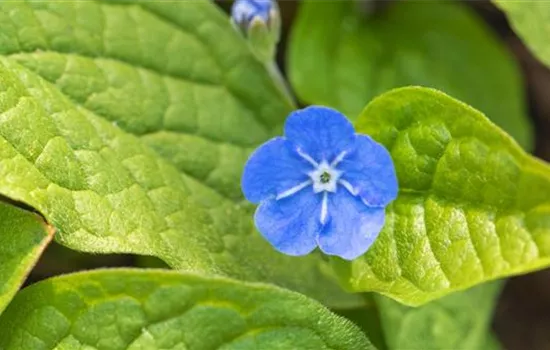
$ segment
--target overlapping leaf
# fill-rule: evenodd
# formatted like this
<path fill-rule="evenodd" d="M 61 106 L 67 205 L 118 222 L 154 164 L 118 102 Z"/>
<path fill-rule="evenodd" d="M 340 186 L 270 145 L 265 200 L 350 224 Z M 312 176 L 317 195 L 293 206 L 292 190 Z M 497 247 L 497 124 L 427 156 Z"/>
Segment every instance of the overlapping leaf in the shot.
<path fill-rule="evenodd" d="M 53 228 L 45 225 L 40 217 L 33 213 L 23 210 L 2 202 L 0 202 L 0 313 L 4 310 L 25 280 L 29 272 L 35 264 L 43 251 L 53 237 Z"/>
<path fill-rule="evenodd" d="M 317 257 L 287 258 L 275 252 L 254 232 L 250 207 L 242 202 L 239 185 L 241 169 L 250 150 L 273 134 L 292 108 L 273 82 L 265 67 L 256 60 L 244 41 L 231 27 L 227 18 L 209 1 L 142 2 L 136 1 L 36 2 L 0 2 L 0 193 L 36 208 L 59 230 L 58 241 L 77 250 L 96 252 L 128 252 L 158 256 L 174 267 L 229 275 L 250 280 L 268 280 L 315 296 L 330 303 L 344 304 L 358 300 L 344 295 L 329 279 Z"/>
<path fill-rule="evenodd" d="M 482 350 L 487 349 L 491 318 L 501 284 L 497 281 L 492 283 L 475 287 L 466 291 L 453 294 L 427 304 L 417 308 L 405 306 L 388 298 L 378 295 L 376 301 L 379 308 L 383 327 L 389 350 L 397 350 L 401 349 L 418 350 L 457 349 Z"/>
<path fill-rule="evenodd" d="M 389 149 L 395 164 L 400 188 L 398 199 L 388 207 L 385 228 L 366 255 L 350 263 L 339 260 L 333 261 L 344 283 L 353 291 L 377 291 L 408 304 L 420 304 L 457 290 L 500 277 L 522 273 L 550 266 L 550 166 L 528 155 L 506 134 L 476 110 L 435 90 L 412 87 L 394 90 L 382 95 L 369 104 L 357 122 L 357 130 L 370 135 Z"/>
<path fill-rule="evenodd" d="M 533 1 L 535 0 L 519 1 L 494 0 L 492 1 L 505 12 L 515 30 L 535 55 L 544 63 L 550 67 L 550 48 L 548 44 L 548 38 L 550 35 L 550 28 L 548 24 L 550 21 L 550 3 L 543 1 Z"/>
<path fill-rule="evenodd" d="M 0 318 L 0 348 L 8 350 L 61 349 L 107 349 L 111 350 L 170 349 L 204 350 L 209 349 L 255 349 L 362 350 L 375 349 L 357 327 L 330 312 L 318 303 L 301 295 L 266 285 L 242 283 L 230 280 L 155 270 L 105 270 L 64 276 L 41 282 L 22 291 Z"/>
<path fill-rule="evenodd" d="M 383 10 L 368 18 L 360 12 L 356 1 L 322 1 L 311 0 L 302 2 L 291 36 L 288 63 L 289 76 L 297 95 L 307 103 L 328 105 L 339 109 L 351 118 L 355 118 L 372 98 L 393 88 L 410 85 L 419 85 L 438 89 L 465 102 L 482 111 L 509 133 L 527 150 L 533 145 L 531 128 L 527 118 L 523 88 L 519 68 L 511 55 L 483 23 L 463 4 L 453 1 L 397 1 L 390 4 Z"/>

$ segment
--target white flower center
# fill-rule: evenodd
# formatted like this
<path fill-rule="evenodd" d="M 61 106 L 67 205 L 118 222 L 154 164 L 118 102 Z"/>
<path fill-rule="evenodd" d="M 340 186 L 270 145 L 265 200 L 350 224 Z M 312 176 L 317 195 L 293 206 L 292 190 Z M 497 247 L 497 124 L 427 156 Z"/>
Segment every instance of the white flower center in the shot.
<path fill-rule="evenodd" d="M 322 197 L 320 217 L 320 222 L 325 225 L 328 215 L 328 193 L 330 192 L 334 193 L 337 189 L 337 185 L 340 184 L 348 190 L 353 196 L 357 195 L 357 192 L 349 182 L 340 178 L 343 172 L 336 169 L 336 166 L 343 160 L 347 153 L 346 151 L 339 154 L 330 164 L 324 160 L 319 164 L 315 160 L 299 149 L 297 151 L 300 156 L 314 167 L 314 170 L 308 173 L 310 179 L 280 193 L 276 197 L 277 200 L 291 196 L 305 188 L 312 185 L 314 193 L 318 193 L 323 192 Z"/>
<path fill-rule="evenodd" d="M 308 173 L 312 181 L 314 193 L 318 193 L 323 191 L 332 192 L 336 192 L 338 180 L 342 173 L 330 165 L 325 161 L 324 161 L 318 165 L 316 169 Z"/>
<path fill-rule="evenodd" d="M 323 192 L 322 213 L 322 222 L 326 216 L 327 198 L 328 192 L 336 192 L 338 183 L 346 188 L 351 194 L 356 195 L 356 191 L 350 183 L 340 178 L 343 172 L 336 169 L 336 166 L 343 160 L 347 153 L 345 150 L 341 153 L 330 163 L 324 160 L 320 163 L 317 162 L 307 154 L 298 149 L 297 150 L 299 155 L 313 166 L 314 170 L 307 173 L 310 179 L 284 191 L 277 194 L 276 199 L 279 200 L 291 196 L 305 188 L 311 185 L 313 188 L 314 193 L 318 193 Z"/>

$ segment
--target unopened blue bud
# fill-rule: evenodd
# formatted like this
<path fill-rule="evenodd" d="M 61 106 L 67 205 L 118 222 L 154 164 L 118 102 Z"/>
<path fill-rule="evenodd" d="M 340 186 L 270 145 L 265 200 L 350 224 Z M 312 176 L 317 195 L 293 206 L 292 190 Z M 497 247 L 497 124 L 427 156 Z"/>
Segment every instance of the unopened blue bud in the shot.
<path fill-rule="evenodd" d="M 280 32 L 280 15 L 278 6 L 276 1 L 272 0 L 236 0 L 232 7 L 232 21 L 248 40 L 254 52 L 258 58 L 264 62 L 268 62 L 273 60 L 275 53 L 276 46 L 279 40 Z"/>
<path fill-rule="evenodd" d="M 232 9 L 232 17 L 236 22 L 240 24 L 242 23 L 246 24 L 251 22 L 255 17 L 258 17 L 265 22 L 268 22 L 271 10 L 274 6 L 273 0 L 238 0 L 234 2 Z"/>

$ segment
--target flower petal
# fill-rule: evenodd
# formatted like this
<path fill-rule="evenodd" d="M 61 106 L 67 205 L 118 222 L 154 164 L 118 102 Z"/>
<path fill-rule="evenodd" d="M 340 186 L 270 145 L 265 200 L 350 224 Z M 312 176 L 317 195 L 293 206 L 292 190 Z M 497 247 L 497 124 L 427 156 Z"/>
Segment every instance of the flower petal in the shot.
<path fill-rule="evenodd" d="M 279 251 L 285 254 L 296 256 L 308 254 L 316 248 L 317 244 L 317 237 L 321 229 L 320 217 L 321 203 L 322 196 L 313 192 L 311 185 L 291 196 L 277 200 L 272 198 L 261 203 L 257 209 L 255 215 L 255 223 L 258 230 L 265 238 L 269 242 Z"/>
<path fill-rule="evenodd" d="M 279 194 L 292 189 L 309 180 L 308 172 L 313 168 L 308 162 L 298 155 L 293 144 L 284 138 L 276 137 L 257 148 L 246 163 L 241 181 L 242 190 L 245 196 L 250 202 L 257 203 L 269 197 L 275 197 Z"/>
<path fill-rule="evenodd" d="M 293 112 L 286 120 L 285 129 L 285 137 L 297 144 L 303 153 L 307 154 L 320 164 L 323 161 L 330 163 L 341 153 L 353 147 L 354 138 L 354 128 L 344 115 L 337 111 L 326 107 L 314 106 Z"/>
<path fill-rule="evenodd" d="M 319 248 L 326 254 L 339 256 L 344 259 L 348 260 L 352 260 L 364 254 L 376 239 L 384 224 L 385 212 L 383 208 L 374 208 L 366 206 L 359 197 L 355 197 L 342 187 L 336 193 L 329 195 L 328 212 L 329 217 L 318 239 Z"/>
<path fill-rule="evenodd" d="M 232 14 L 232 18 L 238 23 L 245 22 L 250 22 L 255 16 L 260 17 L 264 21 L 268 20 L 270 11 L 273 6 L 273 0 L 238 0 L 233 3 L 231 12 Z"/>
<path fill-rule="evenodd" d="M 346 181 L 350 184 L 353 189 L 354 194 L 358 194 L 368 206 L 378 207 L 382 207 L 387 205 L 397 197 L 398 191 L 398 183 L 392 159 L 389 153 L 384 147 L 373 140 L 369 136 L 357 134 L 356 139 L 356 146 L 352 152 L 346 155 L 337 167 L 342 173 L 341 180 Z"/>

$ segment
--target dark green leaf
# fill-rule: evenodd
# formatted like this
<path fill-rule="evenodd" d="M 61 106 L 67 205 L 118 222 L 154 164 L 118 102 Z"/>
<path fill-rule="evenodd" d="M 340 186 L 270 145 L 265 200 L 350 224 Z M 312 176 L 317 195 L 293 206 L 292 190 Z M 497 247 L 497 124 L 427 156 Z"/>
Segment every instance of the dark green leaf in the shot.
<path fill-rule="evenodd" d="M 483 285 L 461 292 L 450 295 L 417 308 L 405 306 L 391 299 L 381 296 L 376 296 L 376 302 L 379 307 L 384 331 L 389 350 L 407 349 L 412 350 L 433 350 L 448 349 L 487 350 L 486 346 L 493 310 L 500 290 L 501 283 L 495 282 Z"/>
<path fill-rule="evenodd" d="M 407 85 L 420 85 L 439 89 L 479 109 L 514 137 L 523 147 L 530 149 L 533 143 L 531 127 L 525 114 L 524 90 L 518 67 L 512 56 L 480 19 L 460 2 L 450 1 L 396 1 L 391 3 L 386 10 L 366 19 L 357 9 L 357 1 L 323 1 L 311 0 L 302 2 L 291 36 L 288 61 L 289 76 L 298 96 L 307 103 L 328 105 L 339 109 L 353 119 L 373 97 L 390 89 Z"/>

